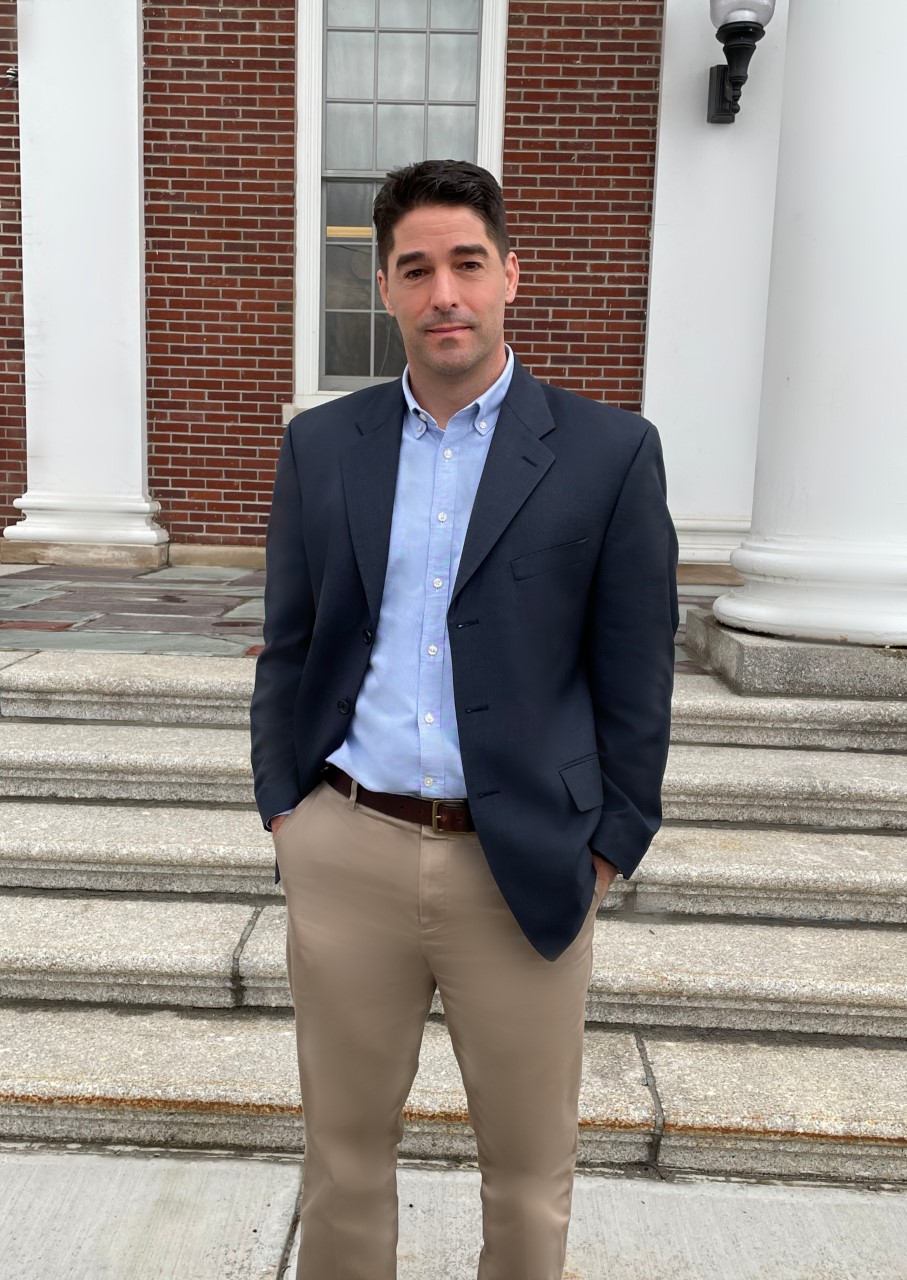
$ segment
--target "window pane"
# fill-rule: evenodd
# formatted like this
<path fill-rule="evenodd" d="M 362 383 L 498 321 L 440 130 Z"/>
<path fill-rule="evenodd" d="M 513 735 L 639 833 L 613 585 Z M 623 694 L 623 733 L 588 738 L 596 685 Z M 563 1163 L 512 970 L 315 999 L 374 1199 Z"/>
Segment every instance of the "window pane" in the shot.
<path fill-rule="evenodd" d="M 374 95 L 374 34 L 369 32 L 334 31 L 327 34 L 326 94 L 328 98 L 365 98 L 371 100 Z"/>
<path fill-rule="evenodd" d="M 381 27 L 425 27 L 427 23 L 427 0 L 380 0 L 379 14 Z"/>
<path fill-rule="evenodd" d="M 328 0 L 327 11 L 327 20 L 329 25 L 348 26 L 362 26 L 373 27 L 375 19 L 375 0 Z"/>
<path fill-rule="evenodd" d="M 326 217 L 329 239 L 333 228 L 355 228 L 369 232 L 367 238 L 371 238 L 372 207 L 375 191 L 373 183 L 332 181 L 327 183 L 327 198 Z M 339 238 L 350 238 L 345 236 L 341 233 Z"/>
<path fill-rule="evenodd" d="M 425 97 L 425 36 L 413 33 L 383 33 L 379 36 L 378 99 L 408 99 L 423 102 Z"/>
<path fill-rule="evenodd" d="M 475 162 L 475 108 L 456 106 L 429 106 L 428 111 L 428 137 L 427 156 L 432 159 L 454 159 Z"/>
<path fill-rule="evenodd" d="M 446 28 L 478 30 L 479 21 L 479 0 L 432 0 L 431 17 L 431 23 L 434 28 Z"/>
<path fill-rule="evenodd" d="M 359 376 L 368 377 L 370 373 L 370 337 L 371 317 L 369 313 L 346 313 L 328 312 L 326 316 L 325 335 L 325 376 Z"/>
<path fill-rule="evenodd" d="M 443 34 L 430 36 L 430 65 L 429 94 L 430 100 L 476 101 L 477 59 L 477 36 Z"/>
<path fill-rule="evenodd" d="M 326 251 L 326 278 L 325 299 L 327 308 L 355 310 L 368 310 L 371 305 L 371 281 L 372 251 L 370 242 L 359 245 L 328 244 Z"/>
<path fill-rule="evenodd" d="M 372 168 L 373 120 L 373 106 L 369 104 L 328 103 L 325 107 L 325 168 L 330 169 L 341 169 L 366 170 Z"/>
<path fill-rule="evenodd" d="M 377 107 L 378 118 L 377 169 L 388 169 L 423 159 L 423 137 L 424 109 L 422 105 L 414 106 L 382 104 Z"/>
<path fill-rule="evenodd" d="M 375 314 L 375 360 L 374 377 L 395 377 L 402 374 L 406 361 L 406 357 L 397 322 L 385 313 Z"/>

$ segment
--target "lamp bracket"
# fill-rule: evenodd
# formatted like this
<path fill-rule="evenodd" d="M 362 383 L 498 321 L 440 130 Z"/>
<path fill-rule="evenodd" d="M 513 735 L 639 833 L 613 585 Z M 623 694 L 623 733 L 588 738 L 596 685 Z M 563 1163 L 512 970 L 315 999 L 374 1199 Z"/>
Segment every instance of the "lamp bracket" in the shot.
<path fill-rule="evenodd" d="M 707 119 L 709 123 L 733 123 L 740 110 L 740 100 L 742 89 L 748 77 L 748 67 L 758 42 L 766 34 L 762 24 L 745 22 L 725 24 L 716 31 L 716 38 L 723 44 L 727 66 L 717 65 L 710 68 L 709 98 Z"/>

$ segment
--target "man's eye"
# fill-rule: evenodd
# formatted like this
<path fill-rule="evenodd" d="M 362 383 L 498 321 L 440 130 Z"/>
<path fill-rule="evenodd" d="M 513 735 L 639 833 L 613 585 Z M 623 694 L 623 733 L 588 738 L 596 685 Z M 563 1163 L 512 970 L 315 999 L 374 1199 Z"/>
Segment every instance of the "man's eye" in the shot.
<path fill-rule="evenodd" d="M 477 269 L 482 265 L 476 261 L 466 261 L 460 265 L 467 270 L 473 270 Z"/>
<path fill-rule="evenodd" d="M 405 272 L 404 279 L 417 279 L 425 272 L 421 269 L 413 269 Z"/>

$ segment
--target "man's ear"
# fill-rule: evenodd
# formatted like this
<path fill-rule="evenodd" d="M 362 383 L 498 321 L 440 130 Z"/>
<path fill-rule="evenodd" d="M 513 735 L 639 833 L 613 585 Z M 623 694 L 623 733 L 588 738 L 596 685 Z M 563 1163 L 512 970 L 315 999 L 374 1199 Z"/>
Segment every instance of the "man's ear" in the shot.
<path fill-rule="evenodd" d="M 512 303 L 516 296 L 519 277 L 519 266 L 517 258 L 514 252 L 510 251 L 507 256 L 504 266 L 505 272 L 505 300 L 507 304 Z"/>
<path fill-rule="evenodd" d="M 377 278 L 380 294 L 386 310 L 389 315 L 394 316 L 394 312 L 389 300 L 387 284 L 387 280 L 383 272 L 380 268 L 377 273 Z"/>

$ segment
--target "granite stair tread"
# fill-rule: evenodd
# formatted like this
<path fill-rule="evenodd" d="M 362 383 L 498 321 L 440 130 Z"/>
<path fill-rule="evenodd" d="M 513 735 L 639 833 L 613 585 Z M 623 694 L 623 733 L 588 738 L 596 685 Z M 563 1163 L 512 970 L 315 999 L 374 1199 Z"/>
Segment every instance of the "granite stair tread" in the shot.
<path fill-rule="evenodd" d="M 907 837 L 901 835 L 802 831 L 797 829 L 716 827 L 689 825 L 666 825 L 657 834 L 650 849 L 630 881 L 616 880 L 605 901 L 643 912 L 685 912 L 880 922 L 907 924 Z"/>
<path fill-rule="evenodd" d="M 201 724 L 246 727 L 254 679 L 254 660 L 218 657 L 44 651 L 15 653 L 0 671 L 0 717 L 49 717 L 54 719 L 143 721 L 152 724 Z M 734 692 L 718 676 L 677 673 L 675 680 L 672 732 L 674 741 L 863 750 L 907 750 L 907 703 L 903 700 L 746 697 Z"/>
<path fill-rule="evenodd" d="M 637 1037 L 621 1030 L 588 1030 L 580 1107 L 579 1162 L 582 1167 L 647 1167 L 679 1172 L 907 1181 L 907 1045 L 894 1043 L 883 1047 L 716 1036 L 704 1040 L 684 1032 L 649 1032 Z M 81 1141 L 300 1151 L 303 1141 L 292 1016 L 287 1012 L 158 1010 L 0 1005 L 0 1137 L 9 1141 Z M 476 1158 L 463 1088 L 445 1027 L 431 1021 L 426 1027 L 418 1073 L 406 1106 L 402 1153 L 413 1158 L 458 1160 Z"/>
<path fill-rule="evenodd" d="M 642 912 L 683 912 L 907 923 L 907 836 L 685 825 L 664 826 L 631 881 L 615 880 L 604 907 Z M 0 800 L 0 885 L 32 888 L 281 895 L 274 881 L 274 846 L 254 809 L 79 802 L 22 798 Z"/>
<path fill-rule="evenodd" d="M 185 900 L 153 901 L 120 897 L 83 897 L 22 894 L 0 896 L 0 999 L 76 1000 L 97 1002 L 229 1006 L 239 1003 L 234 974 L 234 960 L 259 908 L 251 904 Z"/>
<path fill-rule="evenodd" d="M 0 800 L 0 885 L 50 889 L 78 889 L 275 895 L 281 892 L 274 880 L 274 846 L 255 809 L 129 804 L 102 804 L 22 799 Z"/>
<path fill-rule="evenodd" d="M 190 726 L 140 726 L 116 724 L 43 723 L 0 719 L 0 797 L 19 795 L 93 799 L 153 799 L 165 802 L 228 802 L 249 804 L 253 795 L 247 730 Z M 667 820 L 753 822 L 872 829 L 907 829 L 907 757 L 887 754 L 685 744 L 672 745 L 664 785 L 664 809 Z"/>
<path fill-rule="evenodd" d="M 55 796 L 90 799 L 155 799 L 170 803 L 184 801 L 250 803 L 253 799 L 248 730 L 243 729 L 179 726 L 157 726 L 0 720 L 0 795 Z"/>
<path fill-rule="evenodd" d="M 907 931 L 881 927 L 848 927 L 712 919 L 609 915 L 596 920 L 587 1016 L 592 1023 L 907 1036 Z M 12 894 L 0 896 L 0 998 L 228 1007 L 235 1005 L 287 1008 L 291 1004 L 285 966 L 286 913 L 284 905 L 211 901 Z"/>
<path fill-rule="evenodd" d="M 205 724 L 240 727 L 248 724 L 248 713 L 254 678 L 254 660 L 242 658 L 111 653 L 42 651 L 31 655 L 21 654 L 21 660 L 5 666 L 0 673 L 0 716 L 41 717 L 84 720 L 136 720 L 158 724 Z"/>

